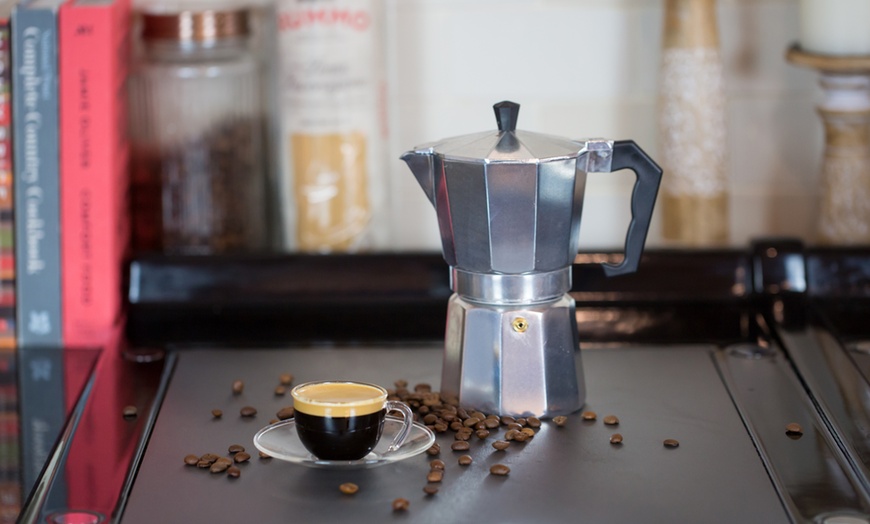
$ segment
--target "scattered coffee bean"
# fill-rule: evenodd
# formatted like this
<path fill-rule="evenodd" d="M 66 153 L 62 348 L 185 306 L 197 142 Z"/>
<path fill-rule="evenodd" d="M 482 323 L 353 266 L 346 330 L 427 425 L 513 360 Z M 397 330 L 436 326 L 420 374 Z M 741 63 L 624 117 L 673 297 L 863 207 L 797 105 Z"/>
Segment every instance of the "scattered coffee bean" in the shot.
<path fill-rule="evenodd" d="M 184 463 L 189 466 L 196 466 L 199 461 L 200 460 L 198 456 L 191 454 L 184 456 Z"/>
<path fill-rule="evenodd" d="M 466 441 L 470 439 L 471 434 L 470 430 L 469 432 L 458 432 L 454 435 L 454 439 L 458 441 Z"/>
<path fill-rule="evenodd" d="M 482 422 L 482 419 L 475 417 L 470 417 L 463 422 L 464 426 L 470 428 L 475 426 L 479 423 Z"/>
<path fill-rule="evenodd" d="M 502 416 L 501 419 L 501 424 L 505 425 L 506 426 L 508 425 L 516 422 L 515 418 L 511 416 Z"/>
<path fill-rule="evenodd" d="M 430 470 L 444 470 L 446 465 L 444 461 L 440 459 L 435 459 L 429 463 L 430 467 Z"/>
<path fill-rule="evenodd" d="M 218 409 L 213 409 L 211 412 L 213 418 L 221 418 L 223 414 L 222 410 Z"/>
<path fill-rule="evenodd" d="M 285 386 L 290 385 L 293 381 L 294 377 L 291 373 L 285 373 L 280 375 L 279 380 L 280 384 Z"/>
<path fill-rule="evenodd" d="M 250 455 L 248 453 L 244 452 L 239 452 L 234 455 L 234 461 L 237 463 L 242 463 L 247 461 L 250 459 Z"/>
<path fill-rule="evenodd" d="M 525 418 L 517 418 L 516 421 L 516 423 L 520 425 L 521 427 L 525 427 L 527 424 L 527 419 Z"/>
<path fill-rule="evenodd" d="M 510 430 L 515 430 L 519 431 L 519 430 L 523 429 L 523 426 L 515 422 L 507 425 L 507 429 Z"/>
<path fill-rule="evenodd" d="M 232 384 L 232 391 L 234 395 L 238 395 L 242 393 L 244 389 L 244 382 L 240 380 L 235 380 Z"/>
<path fill-rule="evenodd" d="M 344 483 L 339 486 L 339 489 L 343 494 L 350 495 L 357 493 L 360 487 L 354 483 Z"/>
<path fill-rule="evenodd" d="M 564 427 L 567 421 L 567 417 L 563 416 L 559 415 L 561 416 L 557 416 L 552 419 L 554 423 L 558 427 Z"/>
<path fill-rule="evenodd" d="M 122 413 L 123 417 L 127 419 L 135 418 L 138 414 L 137 407 L 130 405 L 123 407 Z"/>
<path fill-rule="evenodd" d="M 448 425 L 444 423 L 437 423 L 435 424 L 434 424 L 433 428 L 436 433 L 443 433 L 447 431 L 448 429 Z"/>
<path fill-rule="evenodd" d="M 430 413 L 426 415 L 425 415 L 422 420 L 425 425 L 434 424 L 438 421 L 438 417 L 434 414 Z"/>
<path fill-rule="evenodd" d="M 526 434 L 528 438 L 532 438 L 536 435 L 535 430 L 529 427 L 526 427 L 521 430 L 521 433 Z"/>
<path fill-rule="evenodd" d="M 197 468 L 206 469 L 211 467 L 212 463 L 208 461 L 200 460 L 196 463 Z"/>
<path fill-rule="evenodd" d="M 257 411 L 254 407 L 250 406 L 245 406 L 240 409 L 240 415 L 243 417 L 252 417 L 256 415 Z"/>
<path fill-rule="evenodd" d="M 270 455 L 261 451 L 258 452 L 260 460 L 261 459 L 270 459 L 273 457 Z"/>
<path fill-rule="evenodd" d="M 270 425 L 275 424 L 279 422 L 280 422 L 280 420 L 276 418 L 272 418 L 274 419 L 270 419 L 269 423 Z"/>
<path fill-rule="evenodd" d="M 218 473 L 222 473 L 226 471 L 227 470 L 229 466 L 227 464 L 220 462 L 216 462 L 210 466 L 210 472 L 214 474 Z"/>
<path fill-rule="evenodd" d="M 225 457 L 220 457 L 213 463 L 216 464 L 220 464 L 229 467 L 234 462 L 230 459 Z"/>
<path fill-rule="evenodd" d="M 539 418 L 535 417 L 529 417 L 527 420 L 527 425 L 532 428 L 540 428 L 541 426 L 541 422 Z"/>
<path fill-rule="evenodd" d="M 432 388 L 431 384 L 425 383 L 421 383 L 416 385 L 415 384 L 414 390 L 415 392 L 422 393 L 431 392 Z"/>
<path fill-rule="evenodd" d="M 609 425 L 617 425 L 619 424 L 619 420 L 616 416 L 612 415 L 608 415 L 603 418 L 603 420 L 604 424 Z"/>
<path fill-rule="evenodd" d="M 438 455 L 440 452 L 440 445 L 436 442 L 429 448 L 428 448 L 426 452 L 431 456 Z"/>
<path fill-rule="evenodd" d="M 235 466 L 231 466 L 227 468 L 227 473 L 230 478 L 239 478 L 241 473 L 240 469 Z"/>
<path fill-rule="evenodd" d="M 509 441 L 513 440 L 517 436 L 516 435 L 521 433 L 520 431 L 515 429 L 511 429 L 506 432 L 504 436 L 504 440 Z"/>
<path fill-rule="evenodd" d="M 392 507 L 393 511 L 405 511 L 410 507 L 410 503 L 407 499 L 401 498 L 396 498 L 392 503 Z"/>
<path fill-rule="evenodd" d="M 501 422 L 498 418 L 488 418 L 482 422 L 487 429 L 494 429 L 498 428 Z"/>
<path fill-rule="evenodd" d="M 469 455 L 463 455 L 459 457 L 458 461 L 459 465 L 465 466 L 470 465 L 473 461 L 472 457 Z"/>
<path fill-rule="evenodd" d="M 233 444 L 229 446 L 228 451 L 231 455 L 236 453 L 245 451 L 245 447 L 239 444 Z"/>
<path fill-rule="evenodd" d="M 451 449 L 455 451 L 467 451 L 470 447 L 469 443 L 466 441 L 456 441 L 451 445 Z"/>
<path fill-rule="evenodd" d="M 286 420 L 294 417 L 295 413 L 295 409 L 291 406 L 281 408 L 276 414 L 276 417 L 280 420 Z"/>
<path fill-rule="evenodd" d="M 593 421 L 597 419 L 597 414 L 593 411 L 586 411 L 581 414 L 582 419 L 584 420 Z M 554 420 L 555 422 L 555 418 L 554 416 Z"/>
<path fill-rule="evenodd" d="M 459 420 L 455 420 L 450 423 L 450 424 L 449 428 L 454 431 L 458 431 L 464 427 L 461 421 Z"/>
<path fill-rule="evenodd" d="M 429 496 L 437 494 L 439 490 L 437 486 L 433 485 L 428 485 L 423 488 L 424 493 Z"/>
<path fill-rule="evenodd" d="M 443 470 L 431 470 L 427 475 L 427 481 L 430 483 L 440 483 L 443 479 Z"/>
<path fill-rule="evenodd" d="M 208 462 L 208 464 L 212 464 L 213 463 L 219 458 L 221 458 L 219 456 L 211 453 L 207 453 L 203 455 L 202 455 L 199 460 Z"/>
<path fill-rule="evenodd" d="M 510 472 L 510 468 L 503 464 L 495 464 L 490 468 L 490 472 L 492 475 L 503 476 L 507 476 Z"/>
<path fill-rule="evenodd" d="M 274 395 L 279 396 L 284 396 L 286 393 L 286 387 L 282 385 L 279 385 L 275 387 L 274 391 Z"/>
<path fill-rule="evenodd" d="M 610 443 L 613 444 L 622 444 L 623 440 L 623 436 L 618 433 L 614 433 L 610 438 Z"/>
<path fill-rule="evenodd" d="M 500 451 L 506 450 L 510 445 L 510 442 L 503 440 L 496 440 L 496 441 L 492 443 L 492 447 Z"/>
<path fill-rule="evenodd" d="M 803 430 L 800 424 L 792 422 L 786 425 L 786 433 L 794 435 L 803 435 Z"/>
<path fill-rule="evenodd" d="M 525 442 L 531 438 L 528 434 L 521 431 L 516 431 L 518 432 L 514 435 L 512 440 L 518 442 L 522 443 Z"/>
<path fill-rule="evenodd" d="M 400 379 L 394 382 L 394 384 L 397 389 L 402 389 L 407 388 L 408 384 L 408 380 Z"/>
<path fill-rule="evenodd" d="M 662 444 L 666 447 L 675 448 L 679 446 L 679 442 L 675 439 L 665 439 Z"/>
<path fill-rule="evenodd" d="M 483 440 L 487 438 L 490 434 L 490 432 L 486 429 L 478 429 L 475 434 L 479 439 Z"/>

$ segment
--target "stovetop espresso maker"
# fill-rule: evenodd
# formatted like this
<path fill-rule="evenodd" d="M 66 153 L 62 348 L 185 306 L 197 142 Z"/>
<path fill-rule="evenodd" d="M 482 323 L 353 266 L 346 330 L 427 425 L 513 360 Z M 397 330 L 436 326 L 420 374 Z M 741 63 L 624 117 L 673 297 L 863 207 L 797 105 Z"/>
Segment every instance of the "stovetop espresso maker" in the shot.
<path fill-rule="evenodd" d="M 457 397 L 461 405 L 500 415 L 549 417 L 574 412 L 584 405 L 585 389 L 582 377 L 574 300 L 567 294 L 571 287 L 571 266 L 578 251 L 580 222 L 587 173 L 630 169 L 636 173 L 624 259 L 619 265 L 603 264 L 606 276 L 635 272 L 642 253 L 662 173 L 661 169 L 633 141 L 573 140 L 516 130 L 519 104 L 505 101 L 494 105 L 499 130 L 446 139 L 418 147 L 402 155 L 437 212 L 444 258 L 451 268 L 452 295 L 448 306 L 441 390 L 443 398 Z"/>

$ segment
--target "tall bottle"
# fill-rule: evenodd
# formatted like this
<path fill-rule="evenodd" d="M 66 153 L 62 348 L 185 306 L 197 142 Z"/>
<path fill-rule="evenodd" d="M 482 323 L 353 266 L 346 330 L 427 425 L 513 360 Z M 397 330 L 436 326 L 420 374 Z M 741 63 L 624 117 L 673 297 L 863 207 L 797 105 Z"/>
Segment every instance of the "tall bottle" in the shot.
<path fill-rule="evenodd" d="M 281 155 L 280 194 L 286 248 L 309 252 L 343 252 L 382 247 L 386 236 L 385 225 L 385 114 L 381 3 L 377 0 L 278 0 L 279 95 L 282 120 L 278 151 Z"/>
<path fill-rule="evenodd" d="M 661 69 L 659 119 L 661 142 L 660 158 L 665 172 L 662 184 L 663 238 L 686 246 L 708 246 L 726 244 L 729 239 L 728 183 L 726 167 L 727 144 L 722 60 L 720 55 L 715 0 L 665 0 L 663 51 Z"/>
<path fill-rule="evenodd" d="M 251 48 L 251 12 L 248 7 L 223 4 L 217 9 L 203 5 L 189 9 L 155 3 L 140 8 L 141 38 L 137 63 L 130 81 L 130 129 L 133 158 L 132 186 L 134 247 L 140 250 L 201 254 L 259 250 L 265 248 L 267 240 L 264 187 L 265 182 L 261 96 L 258 61 Z"/>

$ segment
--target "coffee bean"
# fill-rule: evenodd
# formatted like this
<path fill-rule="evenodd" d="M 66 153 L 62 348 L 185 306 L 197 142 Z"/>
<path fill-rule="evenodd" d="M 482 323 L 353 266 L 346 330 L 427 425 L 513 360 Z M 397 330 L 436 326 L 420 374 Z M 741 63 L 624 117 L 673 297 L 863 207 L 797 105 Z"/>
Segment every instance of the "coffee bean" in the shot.
<path fill-rule="evenodd" d="M 469 432 L 457 432 L 454 436 L 455 440 L 460 441 L 466 441 L 470 439 L 471 434 L 470 430 Z"/>
<path fill-rule="evenodd" d="M 443 478 L 443 470 L 431 470 L 427 475 L 427 481 L 431 483 L 440 483 Z"/>
<path fill-rule="evenodd" d="M 604 424 L 609 425 L 617 425 L 619 424 L 619 420 L 616 416 L 612 415 L 608 415 L 603 418 L 603 420 Z"/>
<path fill-rule="evenodd" d="M 199 461 L 200 460 L 198 456 L 191 454 L 184 456 L 184 463 L 189 466 L 196 466 Z"/>
<path fill-rule="evenodd" d="M 213 409 L 211 412 L 213 418 L 221 418 L 223 414 L 222 410 L 218 409 Z"/>
<path fill-rule="evenodd" d="M 420 393 L 427 392 L 431 392 L 432 388 L 431 384 L 425 383 L 421 383 L 416 385 L 415 384 L 414 391 Z"/>
<path fill-rule="evenodd" d="M 675 448 L 679 446 L 679 442 L 675 439 L 665 439 L 662 444 L 666 447 Z"/>
<path fill-rule="evenodd" d="M 506 432 L 504 436 L 504 440 L 509 441 L 513 440 L 517 436 L 516 435 L 521 433 L 520 431 L 515 429 L 511 429 Z"/>
<path fill-rule="evenodd" d="M 464 427 L 461 421 L 459 420 L 454 420 L 454 421 L 450 423 L 450 429 L 454 431 L 458 431 Z"/>
<path fill-rule="evenodd" d="M 528 436 L 528 438 L 532 438 L 536 435 L 535 430 L 529 427 L 526 427 L 521 430 L 521 434 L 522 433 Z"/>
<path fill-rule="evenodd" d="M 293 381 L 294 377 L 291 373 L 285 373 L 280 375 L 279 380 L 280 384 L 285 386 L 290 385 Z"/>
<path fill-rule="evenodd" d="M 233 444 L 229 446 L 228 451 L 231 455 L 236 453 L 245 451 L 245 447 L 239 444 Z"/>
<path fill-rule="evenodd" d="M 394 382 L 394 384 L 397 389 L 402 389 L 407 388 L 408 384 L 408 380 L 400 379 Z"/>
<path fill-rule="evenodd" d="M 597 414 L 593 411 L 586 411 L 581 414 L 582 419 L 584 420 L 593 421 L 597 419 Z M 555 422 L 555 417 L 554 420 Z"/>
<path fill-rule="evenodd" d="M 482 440 L 486 439 L 490 434 L 490 432 L 486 429 L 478 429 L 475 434 L 478 438 Z"/>
<path fill-rule="evenodd" d="M 506 476 L 510 473 L 510 469 L 508 466 L 501 464 L 494 464 L 490 469 L 490 473 L 493 475 L 502 476 Z"/>
<path fill-rule="evenodd" d="M 444 470 L 446 465 L 444 461 L 440 459 L 435 459 L 429 463 L 431 471 L 432 470 Z"/>
<path fill-rule="evenodd" d="M 469 449 L 470 447 L 469 443 L 466 441 L 456 441 L 451 445 L 451 449 L 455 451 L 465 451 Z"/>
<path fill-rule="evenodd" d="M 510 445 L 510 442 L 503 440 L 496 440 L 496 441 L 492 443 L 493 448 L 500 451 L 506 450 Z"/>
<path fill-rule="evenodd" d="M 250 406 L 245 406 L 240 409 L 240 415 L 243 417 L 252 417 L 256 415 L 257 411 L 254 407 Z"/>
<path fill-rule="evenodd" d="M 396 498 L 392 503 L 392 507 L 393 511 L 405 511 L 409 509 L 410 503 L 407 499 L 401 498 Z"/>
<path fill-rule="evenodd" d="M 286 393 L 286 387 L 282 385 L 279 385 L 275 387 L 274 391 L 274 395 L 279 396 L 284 396 Z"/>
<path fill-rule="evenodd" d="M 235 466 L 231 466 L 227 469 L 227 473 L 230 478 L 239 478 L 241 473 L 240 469 Z"/>
<path fill-rule="evenodd" d="M 227 470 L 229 466 L 227 464 L 220 462 L 216 462 L 210 466 L 210 472 L 214 474 L 218 473 L 222 473 L 226 471 Z"/>
<path fill-rule="evenodd" d="M 221 458 L 219 456 L 211 453 L 207 453 L 203 455 L 202 455 L 199 460 L 208 462 L 208 464 L 212 464 L 213 463 L 219 458 Z"/>
<path fill-rule="evenodd" d="M 800 424 L 792 422 L 786 425 L 786 434 L 801 435 L 803 434 L 803 430 Z"/>
<path fill-rule="evenodd" d="M 482 422 L 487 429 L 494 429 L 500 426 L 500 422 L 496 417 L 495 419 L 491 418 L 488 418 Z"/>
<path fill-rule="evenodd" d="M 206 469 L 211 467 L 212 463 L 212 462 L 201 460 L 200 460 L 196 463 L 197 468 Z"/>
<path fill-rule="evenodd" d="M 343 494 L 350 495 L 357 493 L 360 487 L 354 483 L 349 483 L 344 483 L 339 486 L 339 489 Z"/>
<path fill-rule="evenodd" d="M 242 463 L 247 461 L 250 459 L 250 455 L 248 453 L 244 452 L 237 452 L 234 457 L 234 461 L 237 463 Z"/>
<path fill-rule="evenodd" d="M 459 457 L 458 461 L 459 465 L 464 466 L 470 465 L 473 461 L 472 457 L 469 455 L 463 455 Z"/>
<path fill-rule="evenodd" d="M 516 420 L 515 418 L 511 416 L 502 416 L 501 419 L 501 424 L 505 425 L 506 426 L 517 421 Z"/>
<path fill-rule="evenodd" d="M 259 451 L 259 458 L 262 459 L 270 459 L 273 457 L 269 455 L 268 454 L 261 451 Z"/>
<path fill-rule="evenodd" d="M 431 456 L 438 455 L 440 452 L 440 445 L 436 442 L 429 448 L 428 448 L 426 452 Z"/>
<path fill-rule="evenodd" d="M 610 443 L 613 444 L 622 444 L 623 440 L 622 434 L 616 433 L 610 437 Z"/>
<path fill-rule="evenodd" d="M 429 496 L 437 494 L 439 490 L 437 486 L 433 485 L 428 485 L 423 488 L 424 493 Z"/>
<path fill-rule="evenodd" d="M 238 395 L 242 393 L 244 389 L 244 382 L 240 380 L 235 380 L 232 384 L 232 391 L 234 395 Z"/>
<path fill-rule="evenodd" d="M 138 414 L 137 407 L 130 405 L 123 407 L 122 413 L 123 417 L 127 419 L 135 418 Z"/>
<path fill-rule="evenodd" d="M 525 442 L 531 438 L 527 433 L 523 433 L 522 431 L 517 431 L 514 435 L 512 440 L 518 442 L 522 443 Z"/>
<path fill-rule="evenodd" d="M 429 413 L 430 414 L 426 414 L 423 418 L 423 423 L 428 425 L 430 424 L 434 424 L 437 422 L 438 418 L 435 414 Z"/>
<path fill-rule="evenodd" d="M 557 416 L 552 419 L 554 423 L 558 427 L 564 427 L 567 421 L 568 420 L 566 416 L 560 416 Z"/>
<path fill-rule="evenodd" d="M 482 419 L 475 417 L 471 417 L 467 419 L 466 419 L 463 423 L 465 427 L 473 427 L 477 425 L 478 423 L 482 422 Z"/>
<path fill-rule="evenodd" d="M 437 433 L 442 433 L 447 432 L 448 428 L 447 424 L 441 423 L 436 423 L 433 427 L 434 431 Z"/>
<path fill-rule="evenodd" d="M 540 428 L 541 424 L 541 420 L 536 417 L 528 417 L 527 422 L 528 426 L 532 428 Z"/>
<path fill-rule="evenodd" d="M 525 427 L 527 424 L 527 419 L 525 418 L 517 418 L 516 421 L 516 423 L 520 425 L 521 427 Z"/>
<path fill-rule="evenodd" d="M 523 426 L 515 422 L 514 422 L 507 425 L 507 429 L 510 430 L 515 430 L 520 431 L 523 427 Z"/>
<path fill-rule="evenodd" d="M 470 416 L 467 411 L 463 408 L 458 408 L 457 411 L 457 415 L 460 419 L 464 420 L 469 418 Z"/>
<path fill-rule="evenodd" d="M 294 417 L 295 413 L 295 409 L 291 406 L 281 408 L 276 414 L 276 417 L 280 420 L 286 420 Z"/>

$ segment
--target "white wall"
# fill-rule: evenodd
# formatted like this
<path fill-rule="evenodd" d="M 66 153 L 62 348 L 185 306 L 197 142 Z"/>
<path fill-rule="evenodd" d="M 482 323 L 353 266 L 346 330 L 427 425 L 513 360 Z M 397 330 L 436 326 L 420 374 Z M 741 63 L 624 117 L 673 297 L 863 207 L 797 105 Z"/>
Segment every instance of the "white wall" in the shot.
<path fill-rule="evenodd" d="M 663 10 L 663 0 L 388 0 L 388 74 L 391 92 L 389 166 L 393 244 L 399 249 L 440 249 L 434 211 L 398 155 L 419 143 L 495 128 L 491 104 L 508 98 L 522 104 L 518 128 L 574 138 L 600 136 L 616 139 L 632 138 L 655 159 L 658 150 L 656 110 Z M 786 47 L 798 37 L 798 0 L 720 0 L 718 9 L 728 105 L 729 140 L 727 144 L 731 185 L 731 243 L 742 247 L 751 238 L 764 235 L 792 235 L 813 242 L 818 172 L 822 147 L 822 127 L 813 107 L 818 95 L 815 73 L 788 65 L 783 58 Z M 590 175 L 581 234 L 585 248 L 606 249 L 621 246 L 627 222 L 632 175 Z M 648 246 L 663 246 L 658 218 L 652 224 Z"/>

